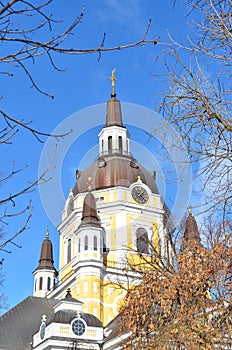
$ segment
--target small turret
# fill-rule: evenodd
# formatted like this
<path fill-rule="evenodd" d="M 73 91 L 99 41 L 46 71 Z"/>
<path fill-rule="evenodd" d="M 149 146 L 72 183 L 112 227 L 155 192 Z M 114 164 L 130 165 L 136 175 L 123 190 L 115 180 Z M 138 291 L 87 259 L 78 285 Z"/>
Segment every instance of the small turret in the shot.
<path fill-rule="evenodd" d="M 34 278 L 34 291 L 33 295 L 36 296 L 44 297 L 48 291 L 54 288 L 56 280 L 58 273 L 54 266 L 53 253 L 52 243 L 50 239 L 49 238 L 49 234 L 47 230 L 46 235 L 46 237 L 43 242 L 42 244 L 40 257 L 39 264 L 35 271 L 33 272 Z"/>
<path fill-rule="evenodd" d="M 105 244 L 105 232 L 101 225 L 100 219 L 97 214 L 95 197 L 92 192 L 88 192 L 84 198 L 81 222 L 76 232 L 77 252 L 77 256 L 72 267 L 76 272 L 77 298 L 88 305 L 88 313 L 92 310 L 91 302 L 89 303 L 92 297 L 92 290 L 94 294 L 95 316 L 102 318 L 102 304 L 101 285 L 102 281 L 101 279 L 105 269 L 103 261 L 103 251 Z M 90 184 L 87 189 L 91 191 Z M 87 180 L 90 181 L 91 177 Z"/>

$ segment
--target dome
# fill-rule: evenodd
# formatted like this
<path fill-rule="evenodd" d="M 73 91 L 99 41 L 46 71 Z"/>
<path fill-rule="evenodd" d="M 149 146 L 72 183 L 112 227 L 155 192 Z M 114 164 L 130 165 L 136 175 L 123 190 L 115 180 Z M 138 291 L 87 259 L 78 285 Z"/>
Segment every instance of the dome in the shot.
<path fill-rule="evenodd" d="M 47 324 L 56 323 L 61 323 L 70 324 L 74 318 L 75 319 L 77 317 L 77 313 L 76 311 L 68 310 L 58 310 L 54 315 L 49 318 Z M 101 322 L 98 318 L 93 315 L 87 313 L 79 312 L 81 319 L 85 321 L 88 326 L 93 327 L 102 327 L 102 323 Z"/>
<path fill-rule="evenodd" d="M 152 174 L 137 162 L 137 160 L 129 156 L 113 155 L 108 155 L 103 157 L 99 157 L 95 162 L 82 172 L 77 172 L 77 178 L 76 183 L 74 189 L 74 195 L 88 191 L 87 190 L 87 184 L 90 183 L 92 190 L 97 190 L 121 186 L 129 188 L 132 183 L 136 182 L 139 175 L 143 183 L 147 185 L 150 189 L 153 194 L 158 194 L 158 190 L 154 178 L 154 174 Z"/>

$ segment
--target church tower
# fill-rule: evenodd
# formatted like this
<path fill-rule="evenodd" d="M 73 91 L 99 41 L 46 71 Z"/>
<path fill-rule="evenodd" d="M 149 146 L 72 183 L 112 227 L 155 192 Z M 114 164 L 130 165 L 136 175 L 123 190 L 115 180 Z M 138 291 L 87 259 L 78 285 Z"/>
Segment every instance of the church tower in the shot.
<path fill-rule="evenodd" d="M 131 262 L 138 264 L 141 254 L 149 256 L 151 254 L 150 243 L 159 251 L 164 263 L 169 263 L 172 255 L 169 235 L 172 228 L 167 217 L 165 205 L 156 185 L 154 176 L 141 165 L 130 153 L 130 133 L 124 125 L 120 101 L 116 97 L 114 81 L 115 81 L 114 70 L 111 77 L 112 85 L 111 96 L 107 103 L 105 125 L 99 133 L 99 156 L 91 165 L 82 171 L 76 170 L 76 182 L 73 190 L 68 195 L 62 214 L 62 220 L 58 228 L 60 236 L 59 284 L 48 293 L 47 297 L 60 299 L 64 297 L 67 289 L 70 288 L 73 297 L 83 302 L 82 311 L 96 316 L 105 325 L 117 316 L 127 287 L 138 282 L 138 275 L 131 268 Z"/>

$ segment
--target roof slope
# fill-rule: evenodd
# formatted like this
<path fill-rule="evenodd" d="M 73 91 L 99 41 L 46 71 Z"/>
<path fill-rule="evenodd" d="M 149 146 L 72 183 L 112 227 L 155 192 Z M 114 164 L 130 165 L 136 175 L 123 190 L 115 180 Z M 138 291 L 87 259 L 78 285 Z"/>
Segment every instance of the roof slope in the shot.
<path fill-rule="evenodd" d="M 54 309 L 51 307 L 59 301 L 55 299 L 51 299 L 35 297 L 29 296 L 20 303 L 6 313 L 0 317 L 0 350 L 31 350 L 32 335 L 36 333 L 39 329 L 41 323 L 42 315 L 46 315 L 48 317 L 52 316 Z"/>

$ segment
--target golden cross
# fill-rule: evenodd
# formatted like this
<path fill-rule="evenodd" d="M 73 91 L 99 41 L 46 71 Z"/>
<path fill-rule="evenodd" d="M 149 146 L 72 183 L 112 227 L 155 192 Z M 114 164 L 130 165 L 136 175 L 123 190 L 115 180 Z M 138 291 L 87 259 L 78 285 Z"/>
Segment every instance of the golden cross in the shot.
<path fill-rule="evenodd" d="M 115 82 L 116 78 L 114 74 L 115 74 L 116 69 L 114 68 L 112 71 L 111 78 L 110 76 L 112 91 L 112 95 L 116 94 L 115 93 Z"/>

